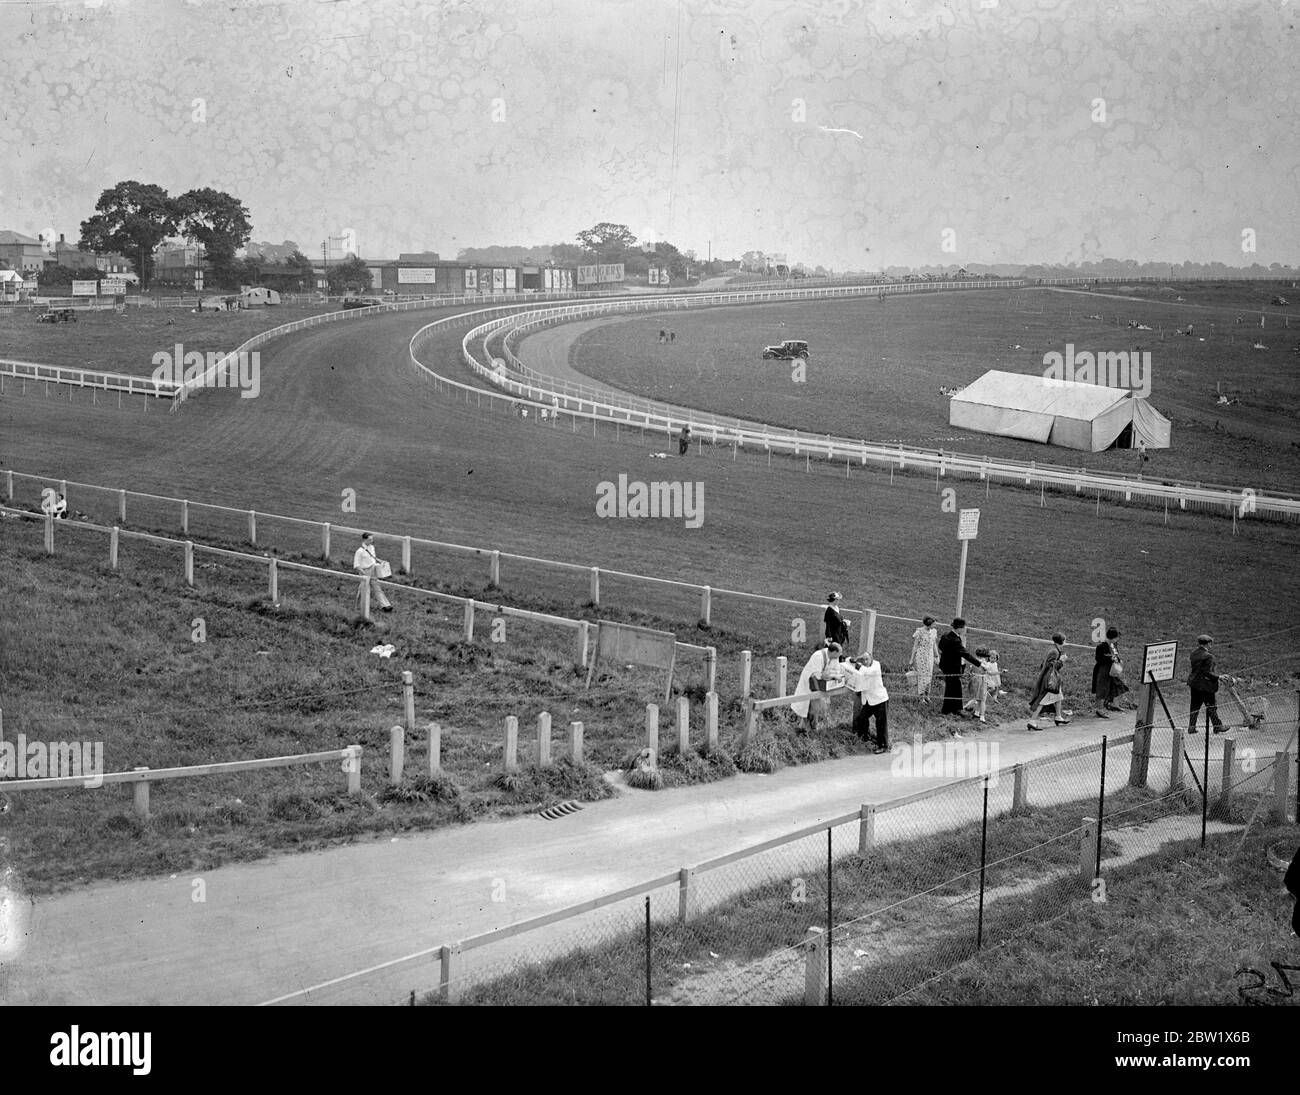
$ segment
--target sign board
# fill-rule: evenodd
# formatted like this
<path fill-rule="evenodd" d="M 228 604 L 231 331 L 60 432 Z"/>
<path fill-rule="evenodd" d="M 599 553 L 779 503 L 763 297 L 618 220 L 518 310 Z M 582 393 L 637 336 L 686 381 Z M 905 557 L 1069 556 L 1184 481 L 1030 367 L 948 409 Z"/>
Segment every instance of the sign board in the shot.
<path fill-rule="evenodd" d="M 973 540 L 977 538 L 980 510 L 976 509 L 962 509 L 959 514 L 958 540 Z"/>
<path fill-rule="evenodd" d="M 478 286 L 477 269 L 468 268 L 464 270 L 464 288 L 467 290 L 477 290 Z"/>
<path fill-rule="evenodd" d="M 670 274 L 668 269 L 661 269 L 659 282 L 661 286 L 668 286 L 670 283 Z"/>
<path fill-rule="evenodd" d="M 577 274 L 577 285 L 584 285 L 620 282 L 624 281 L 624 263 L 611 264 L 583 265 L 578 267 Z"/>
<path fill-rule="evenodd" d="M 126 281 L 119 279 L 104 279 L 101 284 L 101 293 L 105 295 L 125 295 L 126 291 Z"/>
<path fill-rule="evenodd" d="M 406 268 L 398 267 L 398 282 L 409 284 L 429 284 L 436 283 L 436 268 Z"/>
<path fill-rule="evenodd" d="M 1174 679 L 1178 643 L 1174 641 L 1145 645 L 1144 650 L 1142 672 L 1140 679 L 1141 683 L 1169 681 Z"/>
<path fill-rule="evenodd" d="M 98 282 L 95 280 L 74 280 L 72 283 L 72 294 L 74 297 L 79 296 L 93 296 L 97 295 L 98 289 Z"/>
<path fill-rule="evenodd" d="M 653 285 L 659 285 L 659 269 L 651 266 L 648 270 L 648 284 Z"/>
<path fill-rule="evenodd" d="M 665 703 L 670 697 L 677 642 L 674 633 L 609 621 L 599 620 L 597 627 L 596 648 L 591 660 L 586 686 L 589 690 L 599 662 L 602 658 L 616 664 L 631 664 L 667 670 L 665 689 Z"/>
<path fill-rule="evenodd" d="M 516 290 L 517 286 L 517 272 L 515 268 L 505 268 L 505 288 L 508 290 Z"/>
<path fill-rule="evenodd" d="M 505 268 L 493 268 L 492 273 L 492 287 L 494 291 L 499 291 L 504 289 L 505 285 Z"/>

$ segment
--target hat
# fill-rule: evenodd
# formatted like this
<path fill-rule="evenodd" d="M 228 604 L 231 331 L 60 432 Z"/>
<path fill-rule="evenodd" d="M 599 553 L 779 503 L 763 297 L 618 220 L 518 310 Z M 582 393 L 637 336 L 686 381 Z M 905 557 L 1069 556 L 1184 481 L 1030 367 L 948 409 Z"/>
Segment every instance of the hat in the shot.
<path fill-rule="evenodd" d="M 360 538 L 364 541 L 373 539 L 373 534 L 369 532 L 363 532 Z"/>
<path fill-rule="evenodd" d="M 827 594 L 827 598 L 828 602 L 833 602 L 842 599 L 842 593 L 833 591 Z"/>
<path fill-rule="evenodd" d="M 1106 637 L 1109 639 L 1114 639 L 1120 637 L 1121 633 L 1118 628 L 1112 627 L 1107 628 L 1106 633 Z"/>
<path fill-rule="evenodd" d="M 964 618 L 957 617 L 952 620 L 952 629 L 957 630 L 966 627 L 966 622 Z"/>
<path fill-rule="evenodd" d="M 932 625 L 935 621 L 933 616 L 925 615 L 922 620 L 923 625 L 928 626 Z"/>
<path fill-rule="evenodd" d="M 1214 641 L 1211 635 L 1207 634 L 1200 634 L 1197 639 L 1198 644 L 1205 645 Z"/>
<path fill-rule="evenodd" d="M 833 653 L 839 652 L 842 649 L 840 644 L 832 641 L 827 644 L 827 650 Z"/>

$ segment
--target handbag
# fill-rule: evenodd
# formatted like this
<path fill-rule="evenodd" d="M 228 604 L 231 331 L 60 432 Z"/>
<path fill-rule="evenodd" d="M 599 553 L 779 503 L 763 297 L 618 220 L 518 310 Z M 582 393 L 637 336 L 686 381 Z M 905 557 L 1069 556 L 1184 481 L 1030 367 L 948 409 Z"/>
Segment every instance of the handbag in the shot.
<path fill-rule="evenodd" d="M 1123 667 L 1121 662 L 1115 659 L 1111 664 L 1109 670 L 1109 676 L 1113 678 L 1123 678 Z"/>
<path fill-rule="evenodd" d="M 390 562 L 381 560 L 376 563 L 376 577 L 383 579 L 390 578 L 392 572 Z"/>

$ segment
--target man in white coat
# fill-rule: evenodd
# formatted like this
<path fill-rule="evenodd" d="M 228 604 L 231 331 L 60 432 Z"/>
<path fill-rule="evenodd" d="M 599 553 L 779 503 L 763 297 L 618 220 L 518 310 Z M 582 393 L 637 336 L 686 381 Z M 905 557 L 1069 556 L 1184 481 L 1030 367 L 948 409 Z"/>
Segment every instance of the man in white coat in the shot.
<path fill-rule="evenodd" d="M 816 729 L 817 712 L 813 706 L 812 693 L 826 691 L 826 682 L 841 680 L 841 669 L 839 659 L 841 648 L 838 643 L 832 642 L 813 651 L 803 668 L 794 695 L 808 695 L 811 699 L 798 701 L 791 704 L 791 709 L 797 717 L 806 720 L 806 727 L 801 727 L 798 732 L 802 734 Z M 816 701 L 820 707 L 822 702 Z"/>
<path fill-rule="evenodd" d="M 861 700 L 861 708 L 854 720 L 853 731 L 864 741 L 874 741 L 874 752 L 878 754 L 888 751 L 887 709 L 889 697 L 883 683 L 880 663 L 872 658 L 871 652 L 867 652 L 854 661 L 843 663 L 843 678 L 847 687 L 859 693 Z M 874 716 L 876 732 L 874 740 L 869 733 L 869 723 Z"/>
<path fill-rule="evenodd" d="M 377 557 L 372 534 L 367 532 L 362 534 L 362 543 L 354 554 L 354 568 L 360 575 L 367 575 L 374 579 L 383 576 L 381 564 Z M 392 605 L 376 580 L 370 583 L 372 597 L 376 598 L 381 609 L 387 612 L 392 611 Z M 357 609 L 362 610 L 365 583 L 358 582 Z"/>

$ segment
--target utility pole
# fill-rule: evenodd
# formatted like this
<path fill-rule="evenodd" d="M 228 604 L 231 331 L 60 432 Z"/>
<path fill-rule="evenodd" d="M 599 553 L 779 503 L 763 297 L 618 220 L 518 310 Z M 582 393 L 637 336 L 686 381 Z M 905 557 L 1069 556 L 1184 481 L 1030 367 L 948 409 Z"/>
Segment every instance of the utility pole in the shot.
<path fill-rule="evenodd" d="M 328 278 L 328 238 L 322 242 L 322 252 L 324 275 L 324 292 L 327 298 L 329 293 Z"/>

